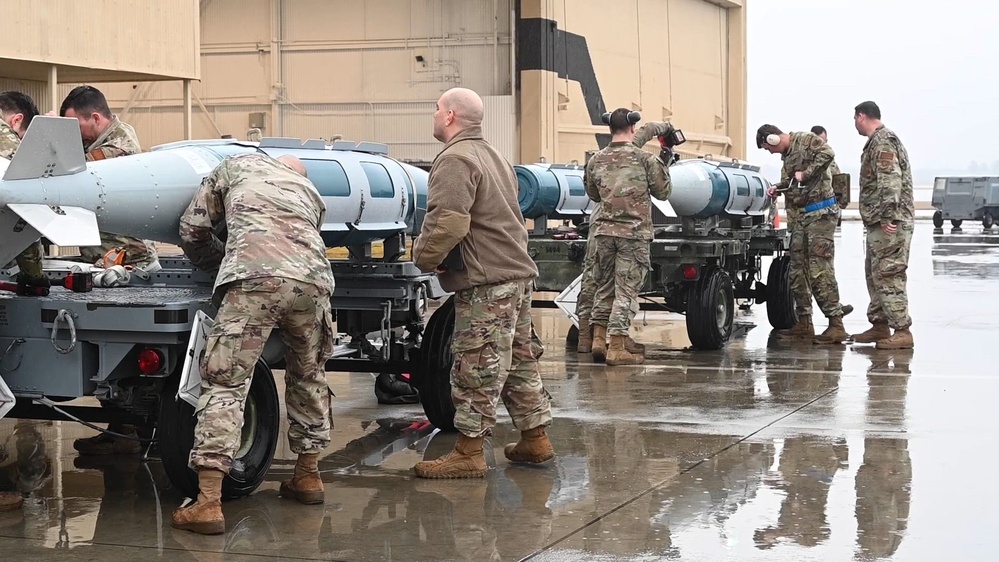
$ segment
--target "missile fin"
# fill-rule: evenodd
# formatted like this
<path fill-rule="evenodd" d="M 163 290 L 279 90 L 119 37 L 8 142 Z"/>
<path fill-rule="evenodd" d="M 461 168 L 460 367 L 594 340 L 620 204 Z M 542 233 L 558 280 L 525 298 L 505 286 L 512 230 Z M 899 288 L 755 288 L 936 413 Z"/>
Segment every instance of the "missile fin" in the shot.
<path fill-rule="evenodd" d="M 0 376 L 0 419 L 7 415 L 14 406 L 16 402 L 16 398 Z"/>
<path fill-rule="evenodd" d="M 658 199 L 654 197 L 651 197 L 651 201 L 655 207 L 659 209 L 661 213 L 662 212 L 664 216 L 674 218 L 678 216 L 673 207 L 669 201 L 663 201 Z"/>
<path fill-rule="evenodd" d="M 32 179 L 55 176 L 72 175 L 86 170 L 86 162 L 81 137 L 79 122 L 74 118 L 70 118 L 39 115 L 33 118 L 10 163 L 3 177 L 4 181 Z"/>
<path fill-rule="evenodd" d="M 36 240 L 40 238 L 40 233 L 11 209 L 5 208 L 0 208 L 0 268 L 10 262 L 22 251 L 29 246 Z"/>
<path fill-rule="evenodd" d="M 12 204 L 6 205 L 32 227 L 56 245 L 61 246 L 99 246 L 101 242 L 96 215 L 93 211 L 77 207 L 61 206 L 53 206 L 38 204 Z"/>

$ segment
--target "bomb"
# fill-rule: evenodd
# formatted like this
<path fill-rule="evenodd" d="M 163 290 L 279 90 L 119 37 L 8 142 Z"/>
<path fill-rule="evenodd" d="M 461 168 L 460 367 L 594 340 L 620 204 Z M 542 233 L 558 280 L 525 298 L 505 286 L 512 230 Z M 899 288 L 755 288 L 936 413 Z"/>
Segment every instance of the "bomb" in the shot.
<path fill-rule="evenodd" d="M 672 189 L 668 202 L 677 216 L 702 219 L 716 216 L 728 218 L 767 215 L 774 202 L 766 193 L 772 184 L 760 173 L 760 167 L 737 161 L 718 161 L 698 158 L 678 161 L 669 167 Z M 546 216 L 552 219 L 568 219 L 590 214 L 596 205 L 584 192 L 584 167 L 574 165 L 528 164 L 514 166 L 517 175 L 520 207 L 525 219 L 535 219 Z"/>
<path fill-rule="evenodd" d="M 145 153 L 86 163 L 77 119 L 40 115 L 32 121 L 12 161 L 0 160 L 0 234 L 0 263 L 6 263 L 42 235 L 61 246 L 98 246 L 100 230 L 167 243 L 179 244 L 179 220 L 204 178 L 227 156 L 260 151 L 272 156 L 292 155 L 301 159 L 327 207 L 322 235 L 328 247 L 347 246 L 379 241 L 397 233 L 418 234 L 426 207 L 427 172 L 389 157 L 385 146 L 375 143 L 340 141 L 328 146 L 324 141 L 266 137 L 258 143 L 229 139 L 182 141 L 158 146 Z"/>

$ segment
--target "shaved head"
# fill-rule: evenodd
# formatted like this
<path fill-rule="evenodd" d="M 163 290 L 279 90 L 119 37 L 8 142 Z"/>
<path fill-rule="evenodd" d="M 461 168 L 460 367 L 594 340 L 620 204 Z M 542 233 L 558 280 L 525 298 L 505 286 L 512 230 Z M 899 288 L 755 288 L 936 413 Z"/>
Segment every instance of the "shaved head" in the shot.
<path fill-rule="evenodd" d="M 307 178 L 307 170 L 301 160 L 294 156 L 288 155 L 284 155 L 276 159 L 280 162 L 286 165 L 302 176 Z"/>
<path fill-rule="evenodd" d="M 443 93 L 436 104 L 436 110 L 434 114 L 434 137 L 441 142 L 447 142 L 464 129 L 481 127 L 483 118 L 483 102 L 479 95 L 470 89 L 462 88 L 453 88 Z"/>
<path fill-rule="evenodd" d="M 483 104 L 482 100 L 478 94 L 470 89 L 462 88 L 454 88 L 445 92 L 440 99 L 440 103 L 444 106 L 445 110 L 453 111 L 456 119 L 466 127 L 473 126 L 481 126 L 483 115 Z"/>

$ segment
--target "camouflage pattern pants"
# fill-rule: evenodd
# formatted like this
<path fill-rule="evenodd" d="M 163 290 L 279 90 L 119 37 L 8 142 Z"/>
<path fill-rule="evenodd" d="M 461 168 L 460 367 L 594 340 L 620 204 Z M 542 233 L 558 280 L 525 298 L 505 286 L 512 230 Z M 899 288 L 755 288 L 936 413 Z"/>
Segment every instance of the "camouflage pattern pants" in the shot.
<path fill-rule="evenodd" d="M 240 440 L 245 404 L 255 365 L 273 328 L 278 325 L 286 351 L 285 400 L 290 427 L 288 436 L 292 452 L 299 453 L 320 453 L 329 443 L 332 423 L 330 404 L 332 394 L 325 376 L 325 359 L 330 355 L 333 339 L 333 324 L 328 295 L 311 284 L 285 278 L 261 277 L 234 284 L 228 289 L 207 340 L 204 359 L 201 366 L 203 382 L 197 412 L 198 419 L 189 464 L 195 470 L 201 467 L 229 471 Z"/>
<path fill-rule="evenodd" d="M 887 321 L 892 329 L 907 329 L 912 323 L 909 315 L 906 286 L 909 255 L 914 225 L 910 223 L 900 225 L 894 234 L 886 234 L 879 225 L 867 226 L 865 270 L 870 301 L 867 314 L 870 322 Z"/>
<path fill-rule="evenodd" d="M 598 235 L 594 237 L 595 257 L 594 275 L 596 288 L 592 313 L 592 324 L 606 326 L 608 335 L 628 335 L 631 323 L 638 309 L 638 295 L 651 268 L 650 241 Z"/>
<path fill-rule="evenodd" d="M 585 331 L 590 326 L 596 283 L 594 272 L 595 259 L 594 258 L 596 245 L 591 235 L 587 242 L 586 252 L 583 263 L 582 276 L 580 287 L 575 310 L 578 318 L 578 327 L 580 331 Z"/>
<path fill-rule="evenodd" d="M 812 317 L 812 294 L 809 284 L 808 275 L 807 260 L 801 269 L 793 269 L 789 271 L 789 280 L 793 294 L 795 295 L 796 311 L 798 318 Z M 787 229 L 792 235 L 792 241 L 795 231 L 800 225 L 801 210 L 792 207 L 785 209 L 787 216 Z"/>
<path fill-rule="evenodd" d="M 24 273 L 27 277 L 37 279 L 43 276 L 43 272 L 42 261 L 44 257 L 44 248 L 40 240 L 36 240 L 33 244 L 20 253 L 16 258 L 16 263 L 20 271 Z"/>
<path fill-rule="evenodd" d="M 790 277 L 807 278 L 807 285 L 811 289 L 812 295 L 802 291 L 800 280 L 796 288 L 792 280 L 797 311 L 810 310 L 813 295 L 824 315 L 829 318 L 843 317 L 834 265 L 834 252 L 835 248 L 834 235 L 840 214 L 839 207 L 830 207 L 811 213 L 802 213 L 792 234 L 790 248 Z"/>
<path fill-rule="evenodd" d="M 457 430 L 471 438 L 487 434 L 495 424 L 498 400 L 502 398 L 516 428 L 522 431 L 552 423 L 550 396 L 544 388 L 538 368 L 538 360 L 545 350 L 533 327 L 531 312 L 533 283 L 530 279 L 472 287 L 455 292 L 455 322 L 452 349 L 454 359 L 451 374 L 452 398 L 456 408 L 454 421 Z"/>
<path fill-rule="evenodd" d="M 100 232 L 101 246 L 80 247 L 81 256 L 88 263 L 95 263 L 102 259 L 110 251 L 122 248 L 125 252 L 125 261 L 120 265 L 137 266 L 141 267 L 148 265 L 158 258 L 152 243 L 148 243 L 132 237 L 104 232 Z"/>

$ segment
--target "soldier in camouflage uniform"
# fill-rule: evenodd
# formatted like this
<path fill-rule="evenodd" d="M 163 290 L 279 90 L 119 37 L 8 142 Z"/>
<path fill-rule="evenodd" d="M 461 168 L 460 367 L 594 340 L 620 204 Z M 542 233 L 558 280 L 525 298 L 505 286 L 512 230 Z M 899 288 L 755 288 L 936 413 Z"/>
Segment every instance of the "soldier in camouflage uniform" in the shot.
<path fill-rule="evenodd" d="M 324 503 L 324 487 L 317 468 L 318 454 L 329 444 L 331 427 L 330 402 L 332 395 L 325 377 L 324 362 L 332 354 L 334 330 L 330 302 L 334 281 L 320 233 L 326 206 L 313 184 L 306 179 L 306 169 L 298 159 L 287 155 L 276 160 L 260 153 L 230 156 L 208 175 L 180 220 L 180 235 L 185 253 L 202 271 L 218 271 L 215 282 L 216 298 L 223 301 L 208 337 L 201 369 L 203 381 L 189 466 L 198 471 L 200 490 L 196 503 L 173 512 L 173 527 L 214 535 L 225 530 L 220 498 L 223 477 L 229 472 L 239 443 L 245 403 L 252 380 L 254 367 L 273 328 L 277 325 L 286 350 L 285 401 L 290 426 L 288 435 L 291 450 L 299 455 L 293 477 L 280 485 L 280 494 L 306 504 Z M 214 234 L 214 228 L 224 224 L 228 234 L 224 245 Z"/>
<path fill-rule="evenodd" d="M 811 128 L 811 132 L 821 138 L 824 142 L 828 143 L 828 134 L 826 129 L 820 125 L 816 125 Z M 834 158 L 829 167 L 832 176 L 840 175 L 841 171 Z M 842 204 L 840 208 L 844 208 Z"/>
<path fill-rule="evenodd" d="M 836 177 L 844 175 L 834 159 L 829 165 L 830 175 L 833 180 L 833 188 L 838 202 L 841 209 L 846 209 L 849 202 L 849 187 L 848 183 L 844 183 L 845 191 L 844 193 L 837 191 Z M 828 134 L 825 128 L 819 125 L 812 127 L 811 132 L 819 136 L 824 142 L 828 143 Z M 849 305 L 843 305 L 844 311 L 844 316 L 848 315 L 854 308 Z M 842 219 L 841 215 L 840 224 Z"/>
<path fill-rule="evenodd" d="M 812 294 L 809 282 L 808 266 L 806 262 L 800 270 L 791 270 L 789 279 L 793 293 L 803 295 L 796 303 L 796 312 L 798 317 L 806 316 L 812 318 Z M 787 220 L 787 230 L 793 233 L 800 220 L 800 209 L 789 206 L 785 208 Z M 827 132 L 824 127 L 817 125 L 811 128 L 811 132 L 827 142 Z M 829 164 L 831 178 L 841 173 L 835 159 Z M 849 315 L 855 308 L 849 304 L 842 304 L 843 316 Z M 839 208 L 844 209 L 845 205 L 841 204 Z"/>
<path fill-rule="evenodd" d="M 908 349 L 913 347 L 906 286 L 909 254 L 914 226 L 914 201 L 911 168 L 907 151 L 895 133 L 882 125 L 880 108 L 872 101 L 866 101 L 855 107 L 855 125 L 860 135 L 869 137 L 861 157 L 859 206 L 866 231 L 865 271 L 870 299 L 868 318 L 873 326 L 865 332 L 853 336 L 854 343 L 876 343 L 876 347 L 884 349 Z"/>
<path fill-rule="evenodd" d="M 484 440 L 495 425 L 497 404 L 501 398 L 521 436 L 519 442 L 505 445 L 504 454 L 511 462 L 542 463 L 556 456 L 545 429 L 552 421 L 549 396 L 542 383 L 537 361 L 544 349 L 532 325 L 531 304 L 534 280 L 539 273 L 527 250 L 528 233 L 518 204 L 518 184 L 511 164 L 482 137 L 483 100 L 472 90 L 457 88 L 446 91 L 439 99 L 433 118 L 434 138 L 446 144 L 431 167 L 428 183 L 427 215 L 412 251 L 414 264 L 423 272 L 436 272 L 443 288 L 454 293 L 455 317 L 453 341 L 452 399 L 456 409 L 454 424 L 460 435 L 453 450 L 439 458 L 417 463 L 413 470 L 419 478 L 483 478 L 488 468 L 483 451 Z"/>
<path fill-rule="evenodd" d="M 596 285 L 591 321 L 593 328 L 592 353 L 596 361 L 605 358 L 608 365 L 641 364 L 645 356 L 628 351 L 625 346 L 636 309 L 638 294 L 650 270 L 650 243 L 653 237 L 651 219 L 651 195 L 663 201 L 670 196 L 671 186 L 668 168 L 657 156 L 641 149 L 634 143 L 635 131 L 634 123 L 641 117 L 636 113 L 620 107 L 610 114 L 608 121 L 612 137 L 610 144 L 592 157 L 586 165 L 584 184 L 588 196 L 600 204 L 591 217 L 591 233 L 594 249 L 594 274 Z M 669 131 L 669 124 L 663 124 L 662 135 Z"/>
<path fill-rule="evenodd" d="M 120 121 L 111 111 L 103 94 L 95 88 L 84 85 L 73 89 L 64 100 L 60 109 L 60 116 L 78 118 L 87 161 L 95 161 L 141 153 L 141 148 L 134 130 L 131 126 Z M 131 266 L 150 271 L 158 270 L 158 259 L 152 243 L 121 234 L 101 232 L 101 246 L 79 248 L 83 259 L 90 263 L 98 263 L 103 267 L 114 265 Z"/>
<path fill-rule="evenodd" d="M 579 293 L 576 306 L 578 321 L 579 337 L 577 345 L 577 353 L 591 353 L 592 339 L 592 327 L 590 323 L 594 295 L 596 290 L 596 281 L 592 271 L 595 264 L 594 254 L 596 247 L 593 239 L 592 228 L 588 232 L 587 248 L 584 259 Z M 637 148 L 642 148 L 654 138 L 668 133 L 670 127 L 667 123 L 651 122 L 642 126 L 636 133 L 632 142 Z M 644 355 L 645 351 L 645 346 L 634 341 L 629 334 L 625 346 L 628 352 Z M 598 213 L 596 208 L 591 212 L 591 217 Z"/>
<path fill-rule="evenodd" d="M 812 339 L 817 344 L 841 344 L 848 336 L 843 325 L 843 314 L 834 267 L 834 234 L 841 212 L 832 188 L 829 166 L 835 155 L 833 149 L 818 136 L 810 132 L 785 134 L 775 126 L 767 124 L 757 129 L 757 147 L 781 155 L 783 162 L 781 183 L 771 188 L 771 196 L 778 190 L 786 190 L 786 207 L 797 212 L 797 223 L 793 229 L 790 249 L 792 281 L 799 321 L 789 330 L 779 333 L 780 337 Z M 810 288 L 820 308 L 829 321 L 829 326 L 822 334 L 815 336 L 810 313 L 811 296 L 801 288 Z"/>
<path fill-rule="evenodd" d="M 31 97 L 16 91 L 0 92 L 0 157 L 11 160 L 31 121 L 39 112 Z M 44 249 L 39 238 L 16 257 L 16 263 L 20 271 L 17 277 L 19 292 L 28 292 L 34 286 L 50 287 L 50 282 L 43 272 L 42 264 Z"/>

